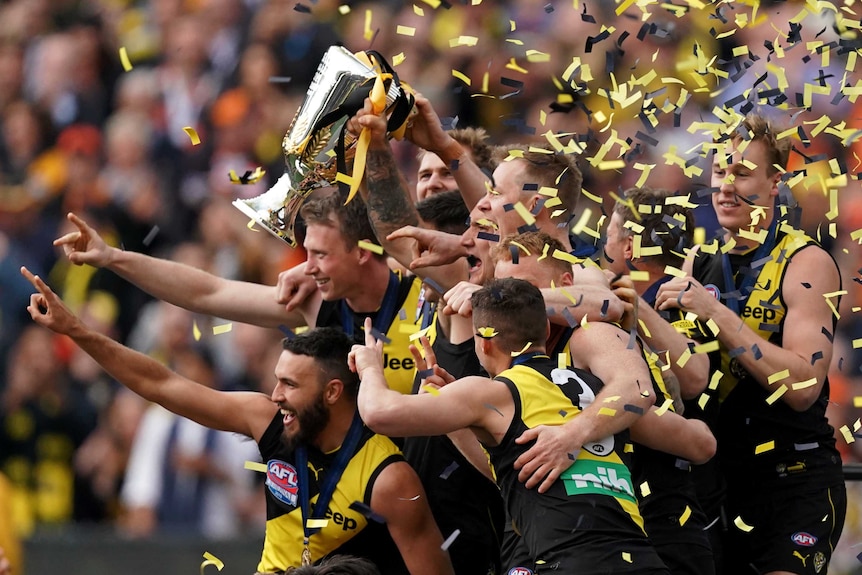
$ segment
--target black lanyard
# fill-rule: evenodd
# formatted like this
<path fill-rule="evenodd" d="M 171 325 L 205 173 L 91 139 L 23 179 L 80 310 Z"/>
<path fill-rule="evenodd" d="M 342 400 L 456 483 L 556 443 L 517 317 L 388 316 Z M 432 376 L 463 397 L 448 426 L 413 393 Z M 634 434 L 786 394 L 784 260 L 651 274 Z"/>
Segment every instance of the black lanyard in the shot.
<path fill-rule="evenodd" d="M 373 325 L 374 329 L 381 334 L 385 335 L 389 328 L 394 317 L 395 308 L 398 298 L 400 283 L 398 277 L 394 272 L 390 272 L 389 280 L 383 300 L 374 320 Z M 355 327 L 353 310 L 348 306 L 346 300 L 341 300 L 341 315 L 343 330 L 350 337 L 354 337 Z"/>
<path fill-rule="evenodd" d="M 722 253 L 722 265 L 726 292 L 732 288 L 739 293 L 739 297 L 725 297 L 725 304 L 739 316 L 741 308 L 739 300 L 744 298 L 746 304 L 759 274 L 759 270 L 750 269 L 748 274 L 743 274 L 742 280 L 738 285 L 734 278 L 730 257 L 728 253 Z M 774 217 L 768 229 L 766 239 L 756 250 L 749 265 L 751 266 L 770 254 L 776 245 L 778 217 Z"/>
<path fill-rule="evenodd" d="M 310 536 L 318 532 L 320 527 L 308 528 L 308 522 L 312 519 L 323 519 L 335 489 L 348 463 L 352 457 L 362 434 L 363 425 L 357 409 L 347 434 L 332 465 L 325 472 L 325 477 L 320 487 L 318 498 L 313 510 L 309 513 L 310 501 L 310 493 L 308 477 L 308 460 L 307 451 L 304 445 L 297 448 L 295 454 L 300 483 L 299 490 L 304 536 L 304 557 L 307 551 Z"/>
<path fill-rule="evenodd" d="M 514 357 L 511 363 L 510 368 L 527 362 L 534 358 L 538 357 L 542 357 L 549 358 L 545 352 L 527 352 Z"/>

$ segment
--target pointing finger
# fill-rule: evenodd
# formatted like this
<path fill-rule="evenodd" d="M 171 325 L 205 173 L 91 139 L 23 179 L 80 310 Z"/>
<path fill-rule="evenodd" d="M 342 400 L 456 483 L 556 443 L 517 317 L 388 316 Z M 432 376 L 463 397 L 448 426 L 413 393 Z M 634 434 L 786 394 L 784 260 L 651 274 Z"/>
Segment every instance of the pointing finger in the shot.
<path fill-rule="evenodd" d="M 372 322 L 370 317 L 366 317 L 364 323 L 365 339 L 365 345 L 372 348 L 376 346 L 377 341 L 372 332 Z"/>

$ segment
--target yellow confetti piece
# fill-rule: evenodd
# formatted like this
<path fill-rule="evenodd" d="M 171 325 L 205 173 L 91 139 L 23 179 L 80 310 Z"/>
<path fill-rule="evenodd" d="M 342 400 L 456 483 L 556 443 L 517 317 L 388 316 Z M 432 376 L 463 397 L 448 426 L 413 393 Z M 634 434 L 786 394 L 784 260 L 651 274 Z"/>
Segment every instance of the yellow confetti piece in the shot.
<path fill-rule="evenodd" d="M 456 78 L 457 78 L 463 82 L 468 86 L 471 86 L 471 79 L 460 71 L 453 69 L 452 72 L 452 76 Z"/>
<path fill-rule="evenodd" d="M 437 388 L 431 385 L 426 384 L 421 387 L 421 389 L 430 394 L 434 396 L 439 396 L 440 392 Z"/>
<path fill-rule="evenodd" d="M 514 209 L 521 217 L 524 221 L 526 225 L 532 225 L 535 223 L 536 219 L 524 205 L 519 201 L 514 205 Z"/>
<path fill-rule="evenodd" d="M 367 8 L 365 12 L 364 27 L 363 36 L 365 40 L 369 41 L 373 38 L 374 34 L 371 28 L 372 18 L 372 10 Z"/>
<path fill-rule="evenodd" d="M 476 330 L 482 338 L 491 338 L 495 337 L 499 333 L 492 327 L 481 327 Z"/>
<path fill-rule="evenodd" d="M 670 407 L 672 407 L 673 403 L 672 399 L 666 397 L 663 403 L 655 412 L 657 416 L 660 416 L 667 412 Z"/>
<path fill-rule="evenodd" d="M 682 270 L 670 265 L 666 265 L 664 272 L 667 276 L 668 275 L 675 277 L 686 277 L 687 274 Z"/>
<path fill-rule="evenodd" d="M 562 370 L 566 368 L 568 363 L 567 357 L 567 353 L 559 353 L 558 356 L 558 369 Z"/>
<path fill-rule="evenodd" d="M 862 347 L 862 338 L 858 338 L 860 339 L 856 339 L 852 340 L 852 347 L 855 349 L 859 349 L 857 348 Z"/>
<path fill-rule="evenodd" d="M 224 563 L 219 559 L 210 553 L 204 551 L 203 556 L 205 560 L 201 563 L 200 570 L 201 575 L 203 574 L 205 567 L 210 565 L 215 566 L 218 571 L 222 571 L 224 567 Z"/>
<path fill-rule="evenodd" d="M 528 70 L 518 65 L 514 57 L 512 57 L 506 65 L 505 68 L 509 70 L 515 71 L 524 74 L 528 74 Z"/>
<path fill-rule="evenodd" d="M 705 393 L 701 393 L 701 394 L 698 399 L 698 405 L 701 410 L 705 410 L 706 406 L 710 399 L 709 395 Z"/>
<path fill-rule="evenodd" d="M 247 228 L 251 231 L 259 233 L 260 230 L 256 229 L 255 226 L 256 222 L 254 219 L 250 219 L 247 225 Z"/>
<path fill-rule="evenodd" d="M 785 384 L 781 384 L 766 400 L 767 404 L 771 405 L 781 397 L 788 389 Z"/>
<path fill-rule="evenodd" d="M 612 408 L 606 407 L 601 407 L 599 410 L 598 414 L 601 415 L 610 416 L 612 417 L 616 415 L 617 411 L 617 410 Z"/>
<path fill-rule="evenodd" d="M 309 529 L 323 529 L 328 525 L 329 521 L 328 519 L 308 519 L 306 522 L 306 527 Z"/>
<path fill-rule="evenodd" d="M 686 507 L 684 511 L 680 517 L 678 521 L 680 526 L 684 526 L 686 522 L 687 522 L 691 515 L 691 510 L 690 508 L 687 504 Z"/>
<path fill-rule="evenodd" d="M 399 54 L 394 55 L 392 59 L 392 63 L 393 67 L 395 67 L 399 65 L 405 61 L 406 57 L 403 52 L 397 53 Z"/>
<path fill-rule="evenodd" d="M 132 71 L 133 67 L 131 63 L 125 46 L 119 48 L 119 55 L 120 59 L 123 69 L 127 72 Z"/>
<path fill-rule="evenodd" d="M 645 481 L 639 485 L 639 489 L 642 496 L 643 497 L 647 497 L 651 494 L 651 490 L 647 481 Z"/>
<path fill-rule="evenodd" d="M 348 186 L 352 186 L 354 180 L 352 176 L 339 172 L 337 171 L 335 181 L 347 184 Z"/>
<path fill-rule="evenodd" d="M 417 331 L 408 337 L 411 342 L 419 340 L 421 337 L 426 336 L 431 329 L 432 326 Z"/>
<path fill-rule="evenodd" d="M 680 355 L 676 362 L 680 368 L 684 368 L 690 358 L 691 358 L 692 354 L 689 348 L 686 348 Z"/>
<path fill-rule="evenodd" d="M 462 35 L 455 38 L 450 39 L 449 44 L 450 47 L 469 46 L 476 46 L 478 42 L 478 37 L 472 36 L 466 36 Z"/>
<path fill-rule="evenodd" d="M 631 280 L 635 282 L 646 282 L 650 281 L 650 275 L 648 271 L 642 270 L 632 270 L 629 274 Z"/>
<path fill-rule="evenodd" d="M 713 336 L 717 336 L 719 334 L 720 330 L 719 326 L 717 324 L 713 318 L 709 318 L 711 319 L 707 320 L 706 325 L 713 335 Z"/>
<path fill-rule="evenodd" d="M 755 447 L 755 456 L 775 449 L 775 443 L 773 439 L 764 443 L 760 444 Z"/>
<path fill-rule="evenodd" d="M 627 552 L 622 552 L 622 559 L 628 563 L 632 563 L 631 553 Z"/>
<path fill-rule="evenodd" d="M 851 443 L 855 442 L 855 438 L 847 425 L 844 425 L 839 429 L 843 436 L 847 444 L 851 444 Z"/>
<path fill-rule="evenodd" d="M 196 323 L 197 322 L 193 320 L 193 336 L 195 340 L 195 341 L 199 341 L 201 337 L 202 334 Z"/>
<path fill-rule="evenodd" d="M 201 142 L 199 136 L 196 131 L 193 127 L 188 126 L 183 128 L 183 129 L 188 135 L 193 146 L 198 146 Z"/>
<path fill-rule="evenodd" d="M 267 473 L 267 465 L 263 463 L 259 462 L 251 461 L 244 461 L 244 469 L 263 473 Z"/>
<path fill-rule="evenodd" d="M 604 399 L 602 403 L 611 403 L 618 402 L 621 398 L 621 396 L 617 395 L 613 396 L 611 396 Z"/>
<path fill-rule="evenodd" d="M 632 443 L 628 442 L 624 444 L 624 453 L 633 453 L 634 451 L 634 446 Z"/>
<path fill-rule="evenodd" d="M 814 386 L 818 384 L 817 378 L 811 378 L 811 379 L 804 381 L 792 383 L 791 388 L 794 390 L 798 390 L 803 389 Z"/>
<path fill-rule="evenodd" d="M 338 8 L 339 13 L 342 15 L 346 15 L 350 13 L 351 9 L 349 5 L 340 5 Z"/>
<path fill-rule="evenodd" d="M 716 370 L 712 375 L 708 387 L 711 390 L 715 390 L 717 389 L 722 378 L 724 374 L 720 370 Z"/>
<path fill-rule="evenodd" d="M 372 252 L 381 256 L 384 252 L 384 248 L 382 246 L 369 242 L 362 240 L 358 240 L 358 246 L 360 249 L 364 249 Z"/>
<path fill-rule="evenodd" d="M 527 50 L 526 53 L 527 60 L 532 63 L 545 62 L 550 62 L 550 54 L 546 53 L 536 50 Z"/>
<path fill-rule="evenodd" d="M 771 385 L 776 382 L 786 378 L 790 375 L 789 369 L 782 370 L 784 371 L 774 373 L 767 378 L 768 385 Z"/>
<path fill-rule="evenodd" d="M 229 333 L 232 329 L 232 323 L 228 323 L 223 325 L 213 326 L 212 330 L 214 335 L 220 335 L 225 333 Z"/>
<path fill-rule="evenodd" d="M 399 24 L 396 29 L 396 34 L 403 35 L 411 37 L 415 35 L 415 27 L 404 26 Z"/>
<path fill-rule="evenodd" d="M 708 353 L 719 350 L 719 343 L 716 339 L 712 341 L 708 342 L 694 346 L 694 353 Z"/>
<path fill-rule="evenodd" d="M 858 408 L 862 407 L 862 396 L 855 396 L 853 399 L 853 403 L 854 407 Z"/>
<path fill-rule="evenodd" d="M 737 516 L 733 522 L 736 527 L 742 531 L 749 532 L 753 530 L 753 526 L 747 525 L 740 516 Z"/>
<path fill-rule="evenodd" d="M 528 349 L 531 347 L 533 342 L 527 342 L 523 348 L 520 351 L 516 352 L 510 352 L 511 357 L 516 357 L 522 354 Z"/>

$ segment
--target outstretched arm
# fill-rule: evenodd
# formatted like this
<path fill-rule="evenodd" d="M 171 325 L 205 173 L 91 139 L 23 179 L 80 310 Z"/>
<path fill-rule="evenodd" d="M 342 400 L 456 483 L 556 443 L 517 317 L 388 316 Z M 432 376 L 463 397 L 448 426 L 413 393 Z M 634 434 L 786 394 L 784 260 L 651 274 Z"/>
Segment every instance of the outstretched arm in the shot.
<path fill-rule="evenodd" d="M 371 506 L 374 511 L 385 519 L 390 535 L 396 544 L 411 575 L 433 575 L 454 573 L 447 551 L 442 549 L 443 539 L 431 513 L 424 490 L 414 470 L 405 462 L 398 462 L 389 465 L 381 472 L 374 484 L 371 499 Z"/>
<path fill-rule="evenodd" d="M 497 444 L 490 433 L 486 433 L 486 420 L 490 418 L 488 404 L 496 406 L 497 413 L 508 413 L 510 421 L 514 408 L 513 400 L 503 384 L 494 385 L 492 381 L 482 377 L 467 377 L 448 384 L 434 394 L 405 395 L 389 388 L 385 379 L 382 361 L 382 342 L 373 340 L 371 321 L 368 317 L 365 323 L 366 342 L 364 346 L 355 345 L 349 355 L 348 360 L 351 369 L 359 375 L 361 383 L 358 396 L 358 408 L 363 420 L 369 428 L 380 434 L 396 437 L 425 436 L 443 435 L 469 426 L 483 442 Z M 508 406 L 504 397 L 495 396 L 501 389 L 508 397 Z"/>
<path fill-rule="evenodd" d="M 20 270 L 38 291 L 32 295 L 27 309 L 35 323 L 69 337 L 115 379 L 137 394 L 179 415 L 193 420 L 206 427 L 239 433 L 259 440 L 279 408 L 263 394 L 246 392 L 229 393 L 217 391 L 180 376 L 150 357 L 128 348 L 88 327 L 69 311 L 57 295 L 38 277 L 25 268 Z"/>
<path fill-rule="evenodd" d="M 277 287 L 224 279 L 187 265 L 134 252 L 125 251 L 107 245 L 97 232 L 83 220 L 70 212 L 68 219 L 77 227 L 77 231 L 69 233 L 55 240 L 54 245 L 62 247 L 70 262 L 77 265 L 87 264 L 112 270 L 125 279 L 157 298 L 192 311 L 266 327 L 277 327 L 280 323 L 292 328 L 313 322 L 320 304 L 317 293 L 311 296 L 299 311 L 288 312 L 286 308 L 277 302 Z"/>

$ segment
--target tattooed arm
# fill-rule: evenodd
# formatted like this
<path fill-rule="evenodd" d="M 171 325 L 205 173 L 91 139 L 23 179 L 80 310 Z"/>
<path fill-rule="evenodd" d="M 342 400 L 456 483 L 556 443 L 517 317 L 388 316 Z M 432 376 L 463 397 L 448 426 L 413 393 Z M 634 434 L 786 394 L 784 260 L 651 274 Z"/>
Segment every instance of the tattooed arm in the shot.
<path fill-rule="evenodd" d="M 381 244 L 389 255 L 409 269 L 411 261 L 415 259 L 418 250 L 416 241 L 411 238 L 398 238 L 387 241 L 387 235 L 405 226 L 419 226 L 420 218 L 411 200 L 406 182 L 397 167 L 386 133 L 385 117 L 372 113 L 370 105 L 366 100 L 366 105 L 351 121 L 350 129 L 358 131 L 356 126 L 370 129 L 371 138 L 366 158 L 365 181 L 360 191 L 367 206 L 370 221 Z M 445 290 L 467 277 L 467 266 L 462 259 L 452 264 L 414 269 L 415 273 L 424 279 L 429 278 Z"/>

